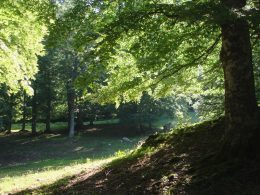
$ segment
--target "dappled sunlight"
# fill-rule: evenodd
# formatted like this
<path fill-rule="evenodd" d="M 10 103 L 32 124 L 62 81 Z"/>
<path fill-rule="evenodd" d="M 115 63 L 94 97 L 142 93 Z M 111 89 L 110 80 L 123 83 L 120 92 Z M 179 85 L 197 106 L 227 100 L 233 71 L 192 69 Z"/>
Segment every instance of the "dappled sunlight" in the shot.
<path fill-rule="evenodd" d="M 2 158 L 0 158 L 0 166 L 1 170 L 0 175 L 0 191 L 8 193 L 23 190 L 27 188 L 37 188 L 41 186 L 50 184 L 68 176 L 78 174 L 86 170 L 99 169 L 99 167 L 117 157 L 121 157 L 137 146 L 139 140 L 143 139 L 143 136 L 131 137 L 131 141 L 124 141 L 119 137 L 111 137 L 107 138 L 102 136 L 97 136 L 90 134 L 80 134 L 71 139 L 64 135 L 60 134 L 43 134 L 36 137 L 32 137 L 28 134 L 18 134 L 6 135 L 0 136 L 1 142 L 0 152 L 2 153 Z"/>
<path fill-rule="evenodd" d="M 99 131 L 103 130 L 101 128 L 97 128 L 93 127 L 94 128 L 89 128 L 85 131 L 88 132 Z"/>
<path fill-rule="evenodd" d="M 78 147 L 77 147 L 73 150 L 75 151 L 79 151 L 84 149 L 85 148 L 80 146 Z M 90 149 L 90 150 L 94 150 L 92 149 L 94 148 Z"/>
<path fill-rule="evenodd" d="M 53 164 L 53 166 L 47 166 L 42 170 L 37 170 L 33 171 L 27 170 L 29 171 L 21 175 L 15 176 L 6 176 L 1 178 L 0 183 L 0 187 L 1 193 L 12 193 L 30 188 L 31 189 L 40 187 L 44 185 L 50 184 L 60 179 L 87 171 L 100 168 L 103 165 L 110 162 L 115 158 L 113 157 L 108 157 L 110 158 L 99 160 L 95 160 L 85 159 L 85 162 L 79 163 L 81 162 L 77 162 L 73 164 L 70 164 L 64 167 L 59 168 L 59 164 L 57 167 Z M 35 162 L 36 164 L 42 162 Z"/>

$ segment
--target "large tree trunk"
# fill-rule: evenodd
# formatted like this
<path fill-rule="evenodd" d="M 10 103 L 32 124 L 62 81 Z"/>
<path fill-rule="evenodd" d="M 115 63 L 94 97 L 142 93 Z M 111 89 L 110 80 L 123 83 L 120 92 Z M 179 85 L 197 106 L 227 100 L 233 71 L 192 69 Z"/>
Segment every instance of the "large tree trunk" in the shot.
<path fill-rule="evenodd" d="M 225 158 L 256 158 L 258 153 L 260 155 L 259 145 L 260 141 L 259 137 L 258 110 L 256 101 L 253 71 L 252 56 L 252 50 L 250 40 L 249 26 L 244 19 L 237 19 L 232 21 L 228 21 L 221 26 L 222 32 L 222 42 L 221 59 L 224 70 L 225 86 L 225 107 L 226 129 L 224 139 L 224 144 L 222 152 Z M 246 2 L 245 0 L 222 0 L 223 4 L 230 8 L 242 8 Z"/>

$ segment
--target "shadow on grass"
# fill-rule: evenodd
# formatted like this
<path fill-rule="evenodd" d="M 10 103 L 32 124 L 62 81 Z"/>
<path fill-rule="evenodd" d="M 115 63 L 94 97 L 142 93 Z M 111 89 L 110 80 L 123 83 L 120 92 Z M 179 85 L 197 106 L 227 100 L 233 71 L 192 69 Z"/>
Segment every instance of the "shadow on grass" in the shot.
<path fill-rule="evenodd" d="M 1 156 L 0 161 L 0 179 L 5 177 L 20 176 L 24 174 L 29 173 L 53 169 L 53 170 L 62 168 L 74 164 L 79 164 L 94 160 L 103 159 L 111 157 L 118 151 L 124 151 L 133 149 L 142 137 L 131 137 L 132 142 L 123 142 L 119 137 L 107 137 L 81 133 L 72 139 L 68 138 L 66 135 L 60 134 L 44 134 L 34 137 L 27 134 L 20 135 L 18 134 L 7 136 L 0 135 L 0 152 Z"/>
<path fill-rule="evenodd" d="M 30 189 L 17 193 L 18 194 L 82 194 L 161 194 L 165 193 L 182 194 L 260 194 L 260 189 L 259 185 L 260 177 L 260 168 L 258 163 L 250 162 L 242 165 L 236 162 L 232 162 L 214 163 L 210 157 L 218 150 L 221 137 L 223 133 L 223 121 L 214 121 L 181 130 L 177 133 L 153 135 L 149 137 L 145 144 L 138 150 L 122 159 L 115 160 L 104 168 L 92 174 L 86 173 L 65 178 L 58 181 L 53 184 L 36 189 L 30 190 Z"/>

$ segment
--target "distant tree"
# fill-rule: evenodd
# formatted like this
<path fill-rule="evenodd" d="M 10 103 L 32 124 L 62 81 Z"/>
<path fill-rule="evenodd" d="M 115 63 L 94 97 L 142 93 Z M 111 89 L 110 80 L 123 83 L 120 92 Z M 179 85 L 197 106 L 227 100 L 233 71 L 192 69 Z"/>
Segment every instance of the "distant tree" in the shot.
<path fill-rule="evenodd" d="M 27 100 L 26 94 L 23 90 L 21 97 L 22 95 L 22 120 L 21 118 L 22 126 L 21 131 L 25 131 L 27 119 L 28 112 L 27 109 L 27 103 L 26 99 Z"/>

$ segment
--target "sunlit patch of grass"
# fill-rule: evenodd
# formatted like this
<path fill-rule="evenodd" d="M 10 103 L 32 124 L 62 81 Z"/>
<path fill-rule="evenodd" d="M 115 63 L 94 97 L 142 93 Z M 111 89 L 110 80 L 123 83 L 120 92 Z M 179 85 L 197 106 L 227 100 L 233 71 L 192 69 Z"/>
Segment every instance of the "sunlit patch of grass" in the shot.
<path fill-rule="evenodd" d="M 0 151 L 1 155 L 0 164 L 0 194 L 6 194 L 18 192 L 28 189 L 40 188 L 43 186 L 50 186 L 57 182 L 62 180 L 66 183 L 69 178 L 82 172 L 88 172 L 96 168 L 105 166 L 108 163 L 115 159 L 119 159 L 124 158 L 137 146 L 140 139 L 143 139 L 147 136 L 136 136 L 130 137 L 131 142 L 125 141 L 120 137 L 110 137 L 99 135 L 99 136 L 81 133 L 71 139 L 58 130 L 66 129 L 67 123 L 61 122 L 56 123 L 51 123 L 52 134 L 40 134 L 35 137 L 33 137 L 26 133 L 6 135 L 5 133 L 0 133 L 0 138 L 1 144 Z M 37 123 L 37 132 L 42 132 L 45 128 L 45 124 L 41 123 Z M 11 131 L 16 132 L 21 130 L 21 124 L 14 124 Z M 97 123 L 103 124 L 110 123 L 118 123 L 118 119 L 108 121 L 98 121 Z M 26 130 L 30 131 L 32 126 L 28 123 L 26 125 Z"/>
<path fill-rule="evenodd" d="M 28 172 L 21 175 L 15 176 L 6 176 L 0 179 L 0 194 L 5 194 L 12 193 L 20 191 L 27 189 L 32 189 L 51 184 L 65 177 L 66 177 L 78 174 L 85 171 L 100 167 L 107 163 L 108 163 L 115 159 L 117 157 L 107 157 L 109 158 L 99 160 L 95 160 L 85 159 L 85 163 L 77 163 L 77 162 L 61 168 L 54 169 L 46 167 L 44 170 L 34 171 L 28 171 Z"/>
<path fill-rule="evenodd" d="M 51 185 L 62 179 L 66 182 L 65 178 L 73 176 L 85 171 L 87 172 L 97 167 L 102 166 L 116 158 L 121 158 L 128 154 L 133 148 L 135 148 L 139 140 L 146 136 L 141 136 L 131 137 L 131 142 L 127 142 L 118 137 L 93 136 L 90 135 L 80 134 L 71 139 L 64 135 L 59 133 L 47 134 L 42 134 L 35 137 L 32 137 L 27 134 L 19 134 L 7 135 L 3 133 L 0 136 L 1 145 L 0 150 L 1 155 L 0 162 L 0 194 L 5 194 L 18 192 L 27 189 L 38 188 L 42 186 Z"/>

